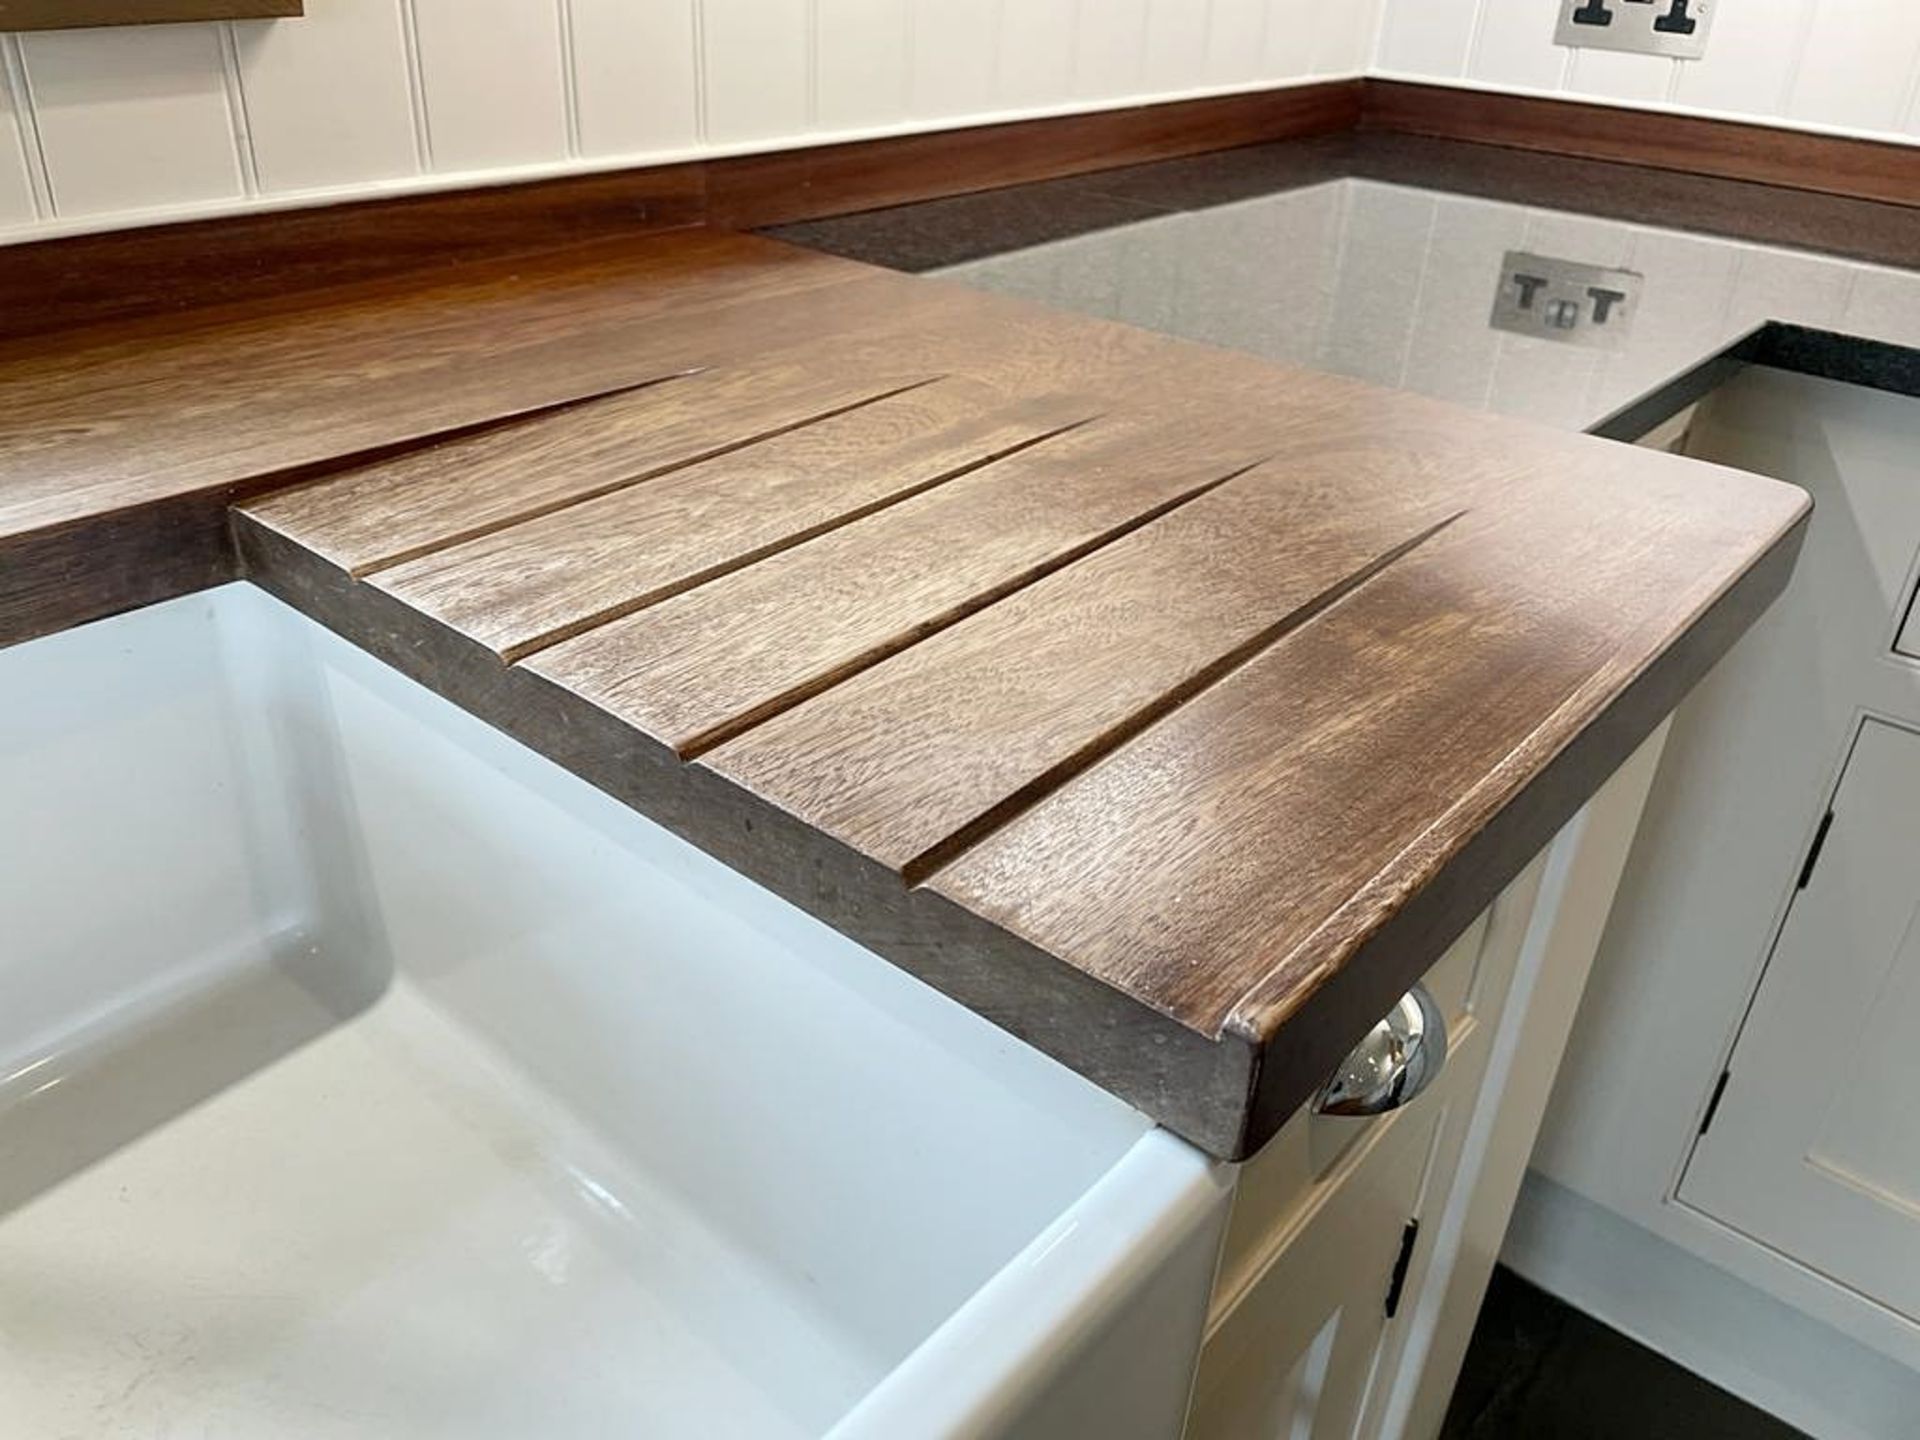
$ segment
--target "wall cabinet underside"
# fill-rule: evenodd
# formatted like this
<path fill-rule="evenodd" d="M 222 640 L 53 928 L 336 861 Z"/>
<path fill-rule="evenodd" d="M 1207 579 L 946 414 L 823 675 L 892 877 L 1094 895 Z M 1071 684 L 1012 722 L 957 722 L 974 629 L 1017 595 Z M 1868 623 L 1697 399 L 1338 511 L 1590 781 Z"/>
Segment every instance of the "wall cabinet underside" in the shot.
<path fill-rule="evenodd" d="M 303 14 L 303 0 L 0 0 L 0 32 L 219 20 L 297 17 Z"/>

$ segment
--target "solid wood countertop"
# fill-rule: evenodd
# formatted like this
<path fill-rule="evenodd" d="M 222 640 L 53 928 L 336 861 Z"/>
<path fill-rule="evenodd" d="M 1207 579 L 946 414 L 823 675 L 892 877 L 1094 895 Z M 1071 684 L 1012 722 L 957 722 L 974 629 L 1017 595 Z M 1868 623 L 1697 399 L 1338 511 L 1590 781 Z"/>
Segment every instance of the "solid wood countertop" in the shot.
<path fill-rule="evenodd" d="M 233 561 L 272 592 L 1226 1157 L 1256 1149 L 1352 1044 L 1651 730 L 1785 583 L 1809 501 L 1795 488 L 1715 466 L 1484 416 L 1349 381 L 721 232 L 685 232 L 203 315 L 149 320 L 0 353 L 0 642 L 229 578 Z"/>

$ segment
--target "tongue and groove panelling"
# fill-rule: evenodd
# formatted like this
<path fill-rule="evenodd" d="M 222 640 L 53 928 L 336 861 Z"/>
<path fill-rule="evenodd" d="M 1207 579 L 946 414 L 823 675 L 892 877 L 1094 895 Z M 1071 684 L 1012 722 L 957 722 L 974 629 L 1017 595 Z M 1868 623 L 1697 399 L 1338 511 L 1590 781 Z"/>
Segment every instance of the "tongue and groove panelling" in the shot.
<path fill-rule="evenodd" d="M 0 34 L 0 239 L 240 209 L 289 197 L 333 197 L 575 170 L 614 163 L 640 165 L 820 138 L 878 134 L 1361 73 L 1368 57 L 1380 0 L 1302 7 L 1297 0 L 1111 0 L 1077 5 L 1065 0 L 444 0 L 315 0 L 302 19 Z"/>

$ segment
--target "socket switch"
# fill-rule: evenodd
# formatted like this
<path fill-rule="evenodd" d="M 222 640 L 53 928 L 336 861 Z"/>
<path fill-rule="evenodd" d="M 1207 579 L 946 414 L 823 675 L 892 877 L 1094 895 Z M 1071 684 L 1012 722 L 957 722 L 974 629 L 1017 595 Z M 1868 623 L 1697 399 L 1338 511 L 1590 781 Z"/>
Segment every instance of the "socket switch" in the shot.
<path fill-rule="evenodd" d="M 1711 19 L 1718 0 L 1561 0 L 1554 43 L 1571 48 L 1599 48 L 1683 59 L 1700 59 L 1704 54 Z"/>
<path fill-rule="evenodd" d="M 1640 298 L 1644 278 L 1636 272 L 1611 269 L 1512 250 L 1504 255 L 1490 322 L 1494 329 L 1598 348 L 1617 349 L 1626 341 Z"/>

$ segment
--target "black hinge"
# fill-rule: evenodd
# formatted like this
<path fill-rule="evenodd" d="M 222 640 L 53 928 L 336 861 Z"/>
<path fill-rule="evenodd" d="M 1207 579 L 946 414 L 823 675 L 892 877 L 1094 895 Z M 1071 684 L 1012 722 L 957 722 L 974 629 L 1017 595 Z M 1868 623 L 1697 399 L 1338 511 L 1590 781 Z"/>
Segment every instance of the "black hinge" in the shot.
<path fill-rule="evenodd" d="M 1834 820 L 1834 813 L 1830 808 L 1822 817 L 1798 878 L 1796 891 L 1805 890 L 1810 880 Z"/>
<path fill-rule="evenodd" d="M 1386 1318 L 1391 1319 L 1396 1315 L 1413 1255 L 1419 1231 L 1418 1219 L 1410 1219 L 1404 1228 L 1397 1257 L 1392 1272 L 1385 1307 Z"/>
<path fill-rule="evenodd" d="M 1717 1080 L 1708 1105 L 1700 1123 L 1698 1135 L 1703 1137 L 1707 1132 L 1717 1112 L 1730 1080 L 1730 1070 L 1723 1070 Z"/>

